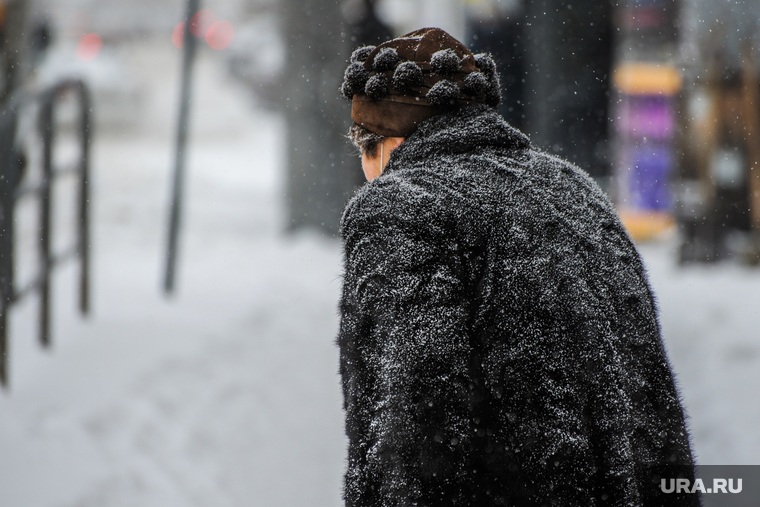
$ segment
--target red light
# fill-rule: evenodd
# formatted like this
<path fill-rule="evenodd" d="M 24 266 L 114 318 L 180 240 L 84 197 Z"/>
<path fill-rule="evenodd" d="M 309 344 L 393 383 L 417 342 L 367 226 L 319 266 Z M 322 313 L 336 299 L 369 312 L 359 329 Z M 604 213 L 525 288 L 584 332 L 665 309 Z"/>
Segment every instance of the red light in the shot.
<path fill-rule="evenodd" d="M 171 38 L 172 42 L 174 46 L 180 49 L 183 47 L 184 31 L 185 22 L 183 21 L 178 23 L 173 30 Z"/>
<path fill-rule="evenodd" d="M 222 20 L 216 22 L 211 25 L 206 33 L 206 37 L 205 38 L 207 43 L 212 49 L 219 50 L 227 48 L 232 42 L 234 38 L 234 27 L 230 22 Z"/>
<path fill-rule="evenodd" d="M 190 21 L 190 32 L 196 37 L 203 38 L 211 26 L 213 25 L 216 20 L 215 14 L 209 9 L 203 9 L 198 11 L 195 15 L 193 15 Z"/>
<path fill-rule="evenodd" d="M 80 40 L 77 47 L 77 56 L 84 61 L 91 61 L 95 59 L 101 50 L 103 43 L 101 37 L 94 33 L 90 33 L 83 36 Z"/>

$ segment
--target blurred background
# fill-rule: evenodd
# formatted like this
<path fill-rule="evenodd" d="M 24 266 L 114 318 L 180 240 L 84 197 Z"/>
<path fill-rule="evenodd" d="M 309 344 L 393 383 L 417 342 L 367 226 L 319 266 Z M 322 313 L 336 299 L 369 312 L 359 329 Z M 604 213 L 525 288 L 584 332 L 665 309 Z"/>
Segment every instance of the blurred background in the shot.
<path fill-rule="evenodd" d="M 338 88 L 351 50 L 426 26 L 442 26 L 476 52 L 491 51 L 499 66 L 504 97 L 500 112 L 538 147 L 571 160 L 588 171 L 609 194 L 644 257 L 659 304 L 664 340 L 683 396 L 699 464 L 760 465 L 760 269 L 760 48 L 760 5 L 757 1 L 665 0 L 203 0 L 197 5 L 180 0 L 0 0 L 0 354 L 5 388 L 0 394 L 0 506 L 140 506 L 339 505 L 345 448 L 335 339 L 342 266 L 337 229 L 343 205 L 363 180 L 358 158 L 345 139 L 351 106 L 339 99 Z M 168 251 L 174 223 L 174 254 Z"/>

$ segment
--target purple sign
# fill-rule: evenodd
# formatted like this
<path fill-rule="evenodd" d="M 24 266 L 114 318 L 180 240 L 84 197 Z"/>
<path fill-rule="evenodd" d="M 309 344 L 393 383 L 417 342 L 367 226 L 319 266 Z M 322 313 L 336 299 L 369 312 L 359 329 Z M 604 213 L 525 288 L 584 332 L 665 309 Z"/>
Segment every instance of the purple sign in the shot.
<path fill-rule="evenodd" d="M 627 95 L 622 98 L 619 110 L 618 130 L 624 138 L 632 137 L 640 139 L 645 138 L 652 140 L 664 140 L 673 138 L 676 124 L 673 98 L 668 96 L 650 95 Z"/>
<path fill-rule="evenodd" d="M 671 147 L 663 144 L 647 144 L 639 147 L 629 147 L 624 150 L 620 177 L 624 178 L 624 186 L 627 190 L 626 195 L 626 207 L 642 210 L 665 211 L 669 209 L 671 204 L 669 185 L 670 174 L 674 163 L 674 157 Z"/>

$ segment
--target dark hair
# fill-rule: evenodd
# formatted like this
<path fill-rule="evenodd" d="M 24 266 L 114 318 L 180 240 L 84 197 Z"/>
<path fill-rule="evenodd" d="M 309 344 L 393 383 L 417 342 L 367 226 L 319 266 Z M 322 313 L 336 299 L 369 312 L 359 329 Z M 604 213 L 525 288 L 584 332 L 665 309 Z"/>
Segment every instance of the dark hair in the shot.
<path fill-rule="evenodd" d="M 350 128 L 347 136 L 355 147 L 359 150 L 360 154 L 364 154 L 371 158 L 375 158 L 377 155 L 377 146 L 384 141 L 385 137 L 375 133 L 355 123 Z"/>

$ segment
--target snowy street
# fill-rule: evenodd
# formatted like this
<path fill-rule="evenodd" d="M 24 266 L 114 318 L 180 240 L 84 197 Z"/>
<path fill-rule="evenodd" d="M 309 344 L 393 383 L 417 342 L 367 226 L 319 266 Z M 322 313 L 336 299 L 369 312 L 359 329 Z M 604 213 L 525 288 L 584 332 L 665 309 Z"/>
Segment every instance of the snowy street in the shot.
<path fill-rule="evenodd" d="M 74 265 L 59 269 L 54 280 L 53 348 L 47 353 L 36 344 L 36 299 L 30 298 L 12 309 L 10 324 L 10 389 L 0 395 L 0 507 L 277 506 L 339 507 L 345 447 L 335 338 L 341 267 L 340 243 L 313 232 L 284 236 L 282 190 L 285 125 L 278 114 L 257 106 L 248 92 L 228 76 L 221 53 L 201 52 L 196 70 L 177 294 L 168 300 L 160 294 L 181 56 L 168 40 L 130 43 L 123 60 L 143 89 L 138 126 L 127 130 L 96 129 L 93 144 L 93 314 L 84 320 L 76 312 Z M 658 299 L 664 338 L 684 399 L 699 464 L 760 464 L 760 271 L 732 264 L 678 268 L 672 240 L 641 247 Z"/>

